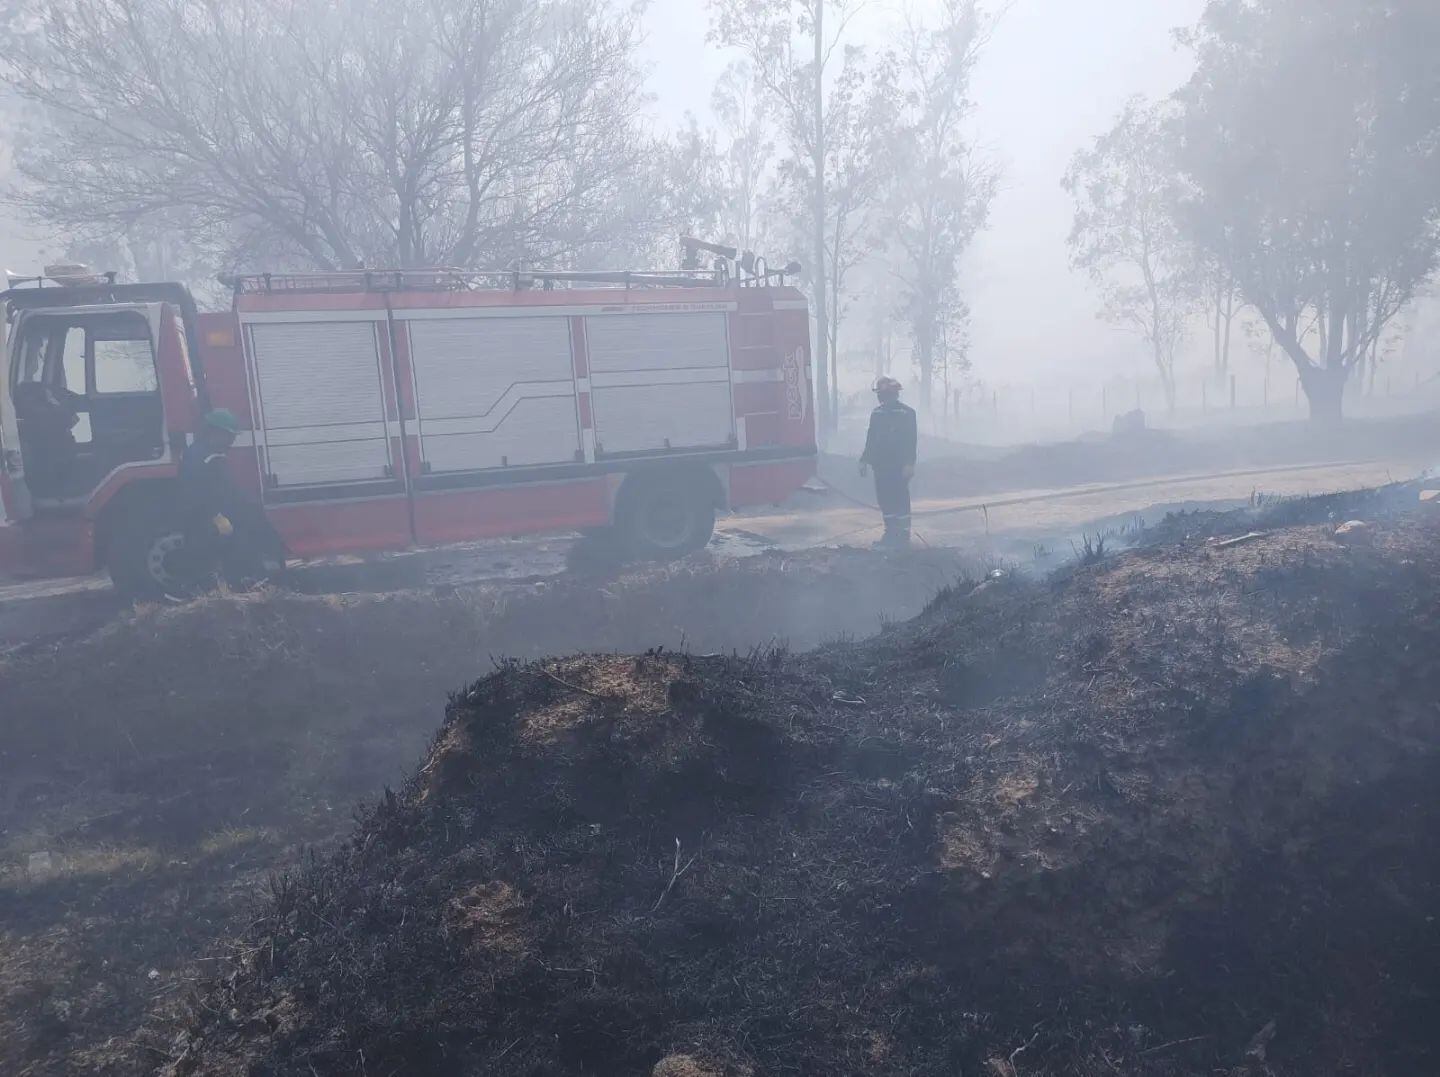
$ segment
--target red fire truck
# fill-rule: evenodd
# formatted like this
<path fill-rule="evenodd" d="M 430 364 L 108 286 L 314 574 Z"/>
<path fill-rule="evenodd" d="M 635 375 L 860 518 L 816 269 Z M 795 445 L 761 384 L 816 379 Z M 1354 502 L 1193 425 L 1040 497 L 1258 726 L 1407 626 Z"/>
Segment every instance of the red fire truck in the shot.
<path fill-rule="evenodd" d="M 252 495 L 295 558 L 375 552 L 545 531 L 611 529 L 638 558 L 682 556 L 708 542 L 717 510 L 781 502 L 814 474 L 808 303 L 778 274 L 717 270 L 617 274 L 473 273 L 447 270 L 247 276 L 235 279 L 232 310 L 203 315 L 179 284 L 125 284 L 57 272 L 4 291 L 6 345 L 0 402 L 0 574 L 56 577 L 107 569 L 118 588 L 136 597 L 182 592 L 189 586 L 173 486 L 179 459 L 207 408 L 229 408 L 243 429 L 228 458 L 235 483 Z"/>

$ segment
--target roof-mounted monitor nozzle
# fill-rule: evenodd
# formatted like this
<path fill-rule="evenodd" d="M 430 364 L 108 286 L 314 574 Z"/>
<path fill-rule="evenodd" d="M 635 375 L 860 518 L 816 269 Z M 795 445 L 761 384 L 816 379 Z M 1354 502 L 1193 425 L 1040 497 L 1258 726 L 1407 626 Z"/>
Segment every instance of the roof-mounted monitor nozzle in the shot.
<path fill-rule="evenodd" d="M 681 243 L 684 254 L 682 269 L 693 270 L 699 269 L 699 252 L 704 251 L 714 254 L 727 261 L 735 261 L 739 255 L 739 251 L 734 247 L 706 242 L 692 237 L 682 237 Z"/>
<path fill-rule="evenodd" d="M 785 276 L 798 274 L 802 268 L 800 263 L 792 260 L 782 269 L 771 269 L 765 259 L 749 250 L 742 251 L 732 246 L 711 243 L 691 237 L 682 237 L 681 244 L 683 254 L 682 269 L 690 273 L 701 270 L 699 254 L 703 251 L 717 256 L 714 267 L 717 278 L 725 282 L 736 276 L 742 284 L 765 285 L 774 277 L 783 285 Z"/>

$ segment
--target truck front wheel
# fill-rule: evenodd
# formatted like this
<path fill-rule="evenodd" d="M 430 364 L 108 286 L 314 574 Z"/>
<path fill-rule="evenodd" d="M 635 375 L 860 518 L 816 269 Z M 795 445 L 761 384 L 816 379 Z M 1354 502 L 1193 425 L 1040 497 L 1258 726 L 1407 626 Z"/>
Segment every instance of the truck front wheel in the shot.
<path fill-rule="evenodd" d="M 216 567 L 213 558 L 194 548 L 176 520 L 165 513 L 132 513 L 119 522 L 107 546 L 106 566 L 117 592 L 126 598 L 139 601 L 156 601 L 167 598 L 190 598 L 214 584 Z"/>
<path fill-rule="evenodd" d="M 627 551 L 636 559 L 660 561 L 674 560 L 703 548 L 713 536 L 716 509 L 705 485 L 678 475 L 629 480 L 621 492 L 617 515 L 617 525 Z"/>

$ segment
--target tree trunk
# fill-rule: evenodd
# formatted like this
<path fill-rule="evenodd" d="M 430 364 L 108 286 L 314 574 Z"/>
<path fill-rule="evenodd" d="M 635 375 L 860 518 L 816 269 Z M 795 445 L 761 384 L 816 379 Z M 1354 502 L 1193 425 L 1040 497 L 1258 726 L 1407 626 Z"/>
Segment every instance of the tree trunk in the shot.
<path fill-rule="evenodd" d="M 837 318 L 831 317 L 832 333 L 829 346 L 830 350 L 830 364 L 831 414 L 834 425 L 838 428 L 840 409 L 839 374 L 838 367 L 839 346 L 838 337 L 839 324 Z M 838 291 L 830 291 L 829 294 L 836 295 Z"/>
<path fill-rule="evenodd" d="M 1221 283 L 1217 279 L 1214 297 L 1214 308 L 1215 312 L 1213 373 L 1216 383 L 1220 383 L 1224 375 L 1224 363 L 1222 343 L 1222 338 L 1224 330 L 1223 319 L 1224 296 Z"/>
<path fill-rule="evenodd" d="M 1222 373 L 1228 375 L 1229 372 L 1233 333 L 1233 324 L 1235 316 L 1235 283 L 1231 279 L 1227 284 L 1225 303 L 1224 327 L 1221 358 Z"/>
<path fill-rule="evenodd" d="M 814 174 L 814 201 L 813 212 L 814 264 L 813 275 L 817 326 L 816 343 L 816 394 L 818 398 L 817 427 L 820 443 L 825 443 L 832 428 L 829 357 L 830 322 L 828 309 L 825 231 L 826 219 L 825 137 L 823 72 L 824 58 L 823 23 L 825 0 L 816 0 L 814 34 L 814 150 L 812 163 Z"/>
<path fill-rule="evenodd" d="M 947 339 L 945 352 L 947 360 L 942 367 L 942 385 L 944 396 L 944 403 L 945 410 L 948 416 L 949 403 L 951 391 L 950 378 L 950 363 L 948 360 L 948 339 Z"/>
<path fill-rule="evenodd" d="M 1308 372 L 1302 372 L 1301 380 L 1309 405 L 1311 422 L 1323 426 L 1337 426 L 1342 422 L 1344 393 L 1347 379 L 1344 372 L 1337 372 L 1327 368 L 1318 368 Z"/>
<path fill-rule="evenodd" d="M 1173 361 L 1168 361 L 1159 344 L 1154 343 L 1154 360 L 1161 382 L 1168 413 L 1173 415 L 1176 409 L 1176 400 L 1177 394 L 1173 366 Z"/>
<path fill-rule="evenodd" d="M 923 334 L 916 342 L 917 348 L 917 359 L 920 377 L 919 394 L 919 400 L 926 411 L 930 408 L 933 386 L 934 364 L 934 351 L 933 342 L 927 334 Z"/>

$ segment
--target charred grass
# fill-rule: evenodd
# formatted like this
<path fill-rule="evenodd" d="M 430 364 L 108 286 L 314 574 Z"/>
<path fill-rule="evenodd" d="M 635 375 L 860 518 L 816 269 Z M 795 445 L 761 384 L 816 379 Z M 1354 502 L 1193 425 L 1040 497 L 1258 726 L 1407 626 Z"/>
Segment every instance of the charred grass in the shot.
<path fill-rule="evenodd" d="M 1038 584 L 1002 578 L 947 590 L 915 621 L 805 656 L 765 649 L 730 658 L 661 653 L 507 665 L 455 695 L 424 764 L 399 791 L 368 810 L 348 843 L 283 880 L 208 983 L 151 1025 L 141 1040 L 177 1074 L 982 1074 L 992 1077 L 1219 1074 L 1243 1077 L 1436 1073 L 1440 800 L 1440 551 L 1434 526 L 1405 520 L 1346 547 L 1321 526 L 1294 527 L 1221 549 L 1202 539 L 1148 548 Z"/>
<path fill-rule="evenodd" d="M 424 754 L 449 689 L 511 659 L 582 650 L 642 650 L 662 643 L 703 653 L 748 648 L 755 639 L 809 646 L 842 633 L 870 634 L 883 616 L 910 617 L 964 565 L 951 553 L 883 563 L 858 552 L 832 551 L 800 556 L 767 555 L 742 562 L 697 562 L 591 580 L 399 594 L 314 597 L 280 594 L 212 598 L 183 607 L 144 610 L 88 636 L 28 649 L 0 662 L 0 1073 L 144 1072 L 162 1060 L 163 1045 L 136 1046 L 131 1034 L 147 1012 L 185 997 L 216 968 L 214 939 L 243 931 L 266 893 L 271 872 L 299 869 L 309 848 L 327 852 L 354 828 L 354 807 L 400 781 Z M 48 854 L 50 869 L 32 870 L 31 854 Z"/>

